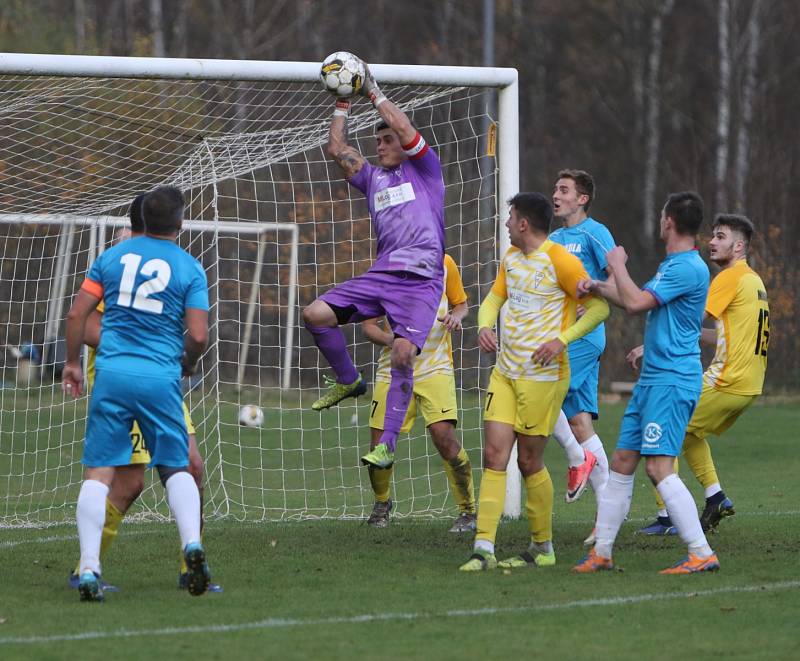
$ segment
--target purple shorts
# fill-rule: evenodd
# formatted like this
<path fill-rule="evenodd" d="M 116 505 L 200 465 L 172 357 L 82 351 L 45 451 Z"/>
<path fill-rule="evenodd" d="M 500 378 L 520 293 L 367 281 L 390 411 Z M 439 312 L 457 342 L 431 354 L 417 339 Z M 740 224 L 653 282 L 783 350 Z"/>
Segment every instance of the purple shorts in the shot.
<path fill-rule="evenodd" d="M 441 278 L 430 279 L 408 272 L 367 272 L 336 286 L 318 298 L 334 308 L 340 323 L 352 323 L 386 315 L 394 335 L 406 338 L 421 350 L 435 321 L 442 296 L 444 284 Z"/>

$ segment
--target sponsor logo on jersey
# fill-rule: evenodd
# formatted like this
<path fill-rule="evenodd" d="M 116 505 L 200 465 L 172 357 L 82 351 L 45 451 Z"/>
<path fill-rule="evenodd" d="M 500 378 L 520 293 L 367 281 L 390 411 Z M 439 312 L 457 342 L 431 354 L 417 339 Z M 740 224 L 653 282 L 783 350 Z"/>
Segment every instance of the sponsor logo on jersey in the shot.
<path fill-rule="evenodd" d="M 387 208 L 415 200 L 416 199 L 413 187 L 409 181 L 398 186 L 391 187 L 378 191 L 374 194 L 374 203 L 375 211 L 378 212 Z"/>

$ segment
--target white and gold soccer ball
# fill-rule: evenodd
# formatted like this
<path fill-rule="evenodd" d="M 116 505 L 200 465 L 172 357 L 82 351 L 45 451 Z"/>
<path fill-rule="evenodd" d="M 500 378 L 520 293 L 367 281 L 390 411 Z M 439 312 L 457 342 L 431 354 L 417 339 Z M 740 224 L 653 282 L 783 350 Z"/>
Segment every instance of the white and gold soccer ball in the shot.
<path fill-rule="evenodd" d="M 262 426 L 264 421 L 264 413 L 263 409 L 255 405 L 245 405 L 240 410 L 238 420 L 239 424 L 245 426 L 253 428 L 257 428 Z"/>
<path fill-rule="evenodd" d="M 338 98 L 348 98 L 358 93 L 363 85 L 365 74 L 364 62 L 354 54 L 342 51 L 338 51 L 326 57 L 321 66 L 320 78 L 325 89 L 330 93 Z"/>

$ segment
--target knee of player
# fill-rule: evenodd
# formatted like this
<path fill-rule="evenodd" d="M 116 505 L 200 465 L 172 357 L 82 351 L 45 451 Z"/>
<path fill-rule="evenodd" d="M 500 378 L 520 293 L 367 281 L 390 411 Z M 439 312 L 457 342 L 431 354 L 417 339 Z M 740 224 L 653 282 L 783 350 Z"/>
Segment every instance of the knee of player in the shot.
<path fill-rule="evenodd" d="M 457 456 L 461 447 L 455 435 L 455 428 L 452 422 L 446 421 L 441 421 L 431 424 L 428 428 L 432 440 L 442 458 L 448 460 Z"/>
<path fill-rule="evenodd" d="M 417 347 L 409 341 L 404 338 L 397 338 L 392 346 L 391 361 L 392 368 L 397 369 L 409 369 L 413 368 L 414 360 L 417 354 Z"/>
<path fill-rule="evenodd" d="M 653 484 L 657 485 L 665 478 L 673 472 L 674 459 L 670 459 L 666 461 L 659 461 L 657 457 L 650 457 L 645 462 L 645 467 L 646 473 Z"/>

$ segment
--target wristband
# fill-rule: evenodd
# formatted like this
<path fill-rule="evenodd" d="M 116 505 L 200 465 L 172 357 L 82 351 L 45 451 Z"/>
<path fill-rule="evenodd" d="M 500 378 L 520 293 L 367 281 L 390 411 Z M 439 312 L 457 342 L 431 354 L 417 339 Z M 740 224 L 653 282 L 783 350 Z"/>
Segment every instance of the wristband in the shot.
<path fill-rule="evenodd" d="M 388 100 L 386 96 L 382 92 L 378 91 L 377 93 L 373 92 L 370 96 L 370 99 L 375 109 L 377 109 L 379 105 Z"/>
<path fill-rule="evenodd" d="M 336 102 L 333 117 L 340 116 L 347 117 L 349 116 L 350 106 L 351 104 L 347 101 L 340 100 Z"/>

